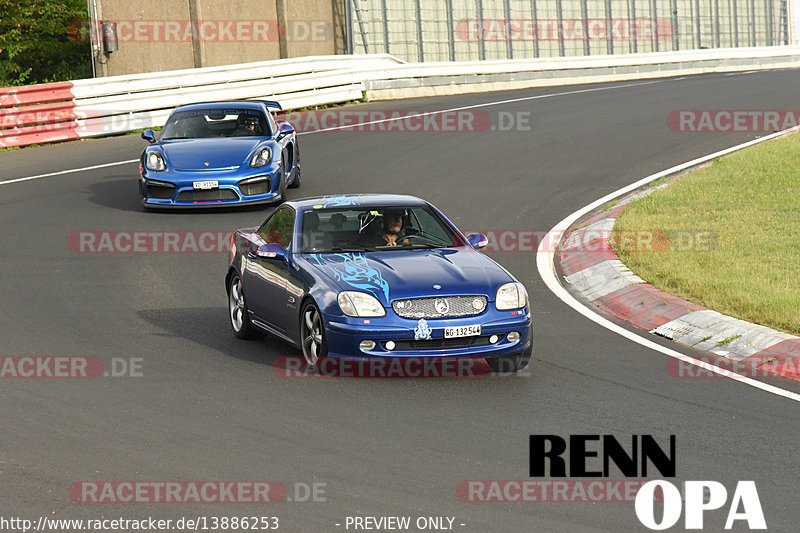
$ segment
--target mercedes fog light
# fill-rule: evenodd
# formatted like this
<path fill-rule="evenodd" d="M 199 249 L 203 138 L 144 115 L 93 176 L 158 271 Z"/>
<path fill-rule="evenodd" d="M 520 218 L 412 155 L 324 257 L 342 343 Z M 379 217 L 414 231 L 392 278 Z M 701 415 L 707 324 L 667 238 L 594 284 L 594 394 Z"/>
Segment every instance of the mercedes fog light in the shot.
<path fill-rule="evenodd" d="M 374 341 L 370 340 L 365 340 L 360 342 L 360 348 L 365 351 L 371 350 L 375 348 L 376 343 Z"/>

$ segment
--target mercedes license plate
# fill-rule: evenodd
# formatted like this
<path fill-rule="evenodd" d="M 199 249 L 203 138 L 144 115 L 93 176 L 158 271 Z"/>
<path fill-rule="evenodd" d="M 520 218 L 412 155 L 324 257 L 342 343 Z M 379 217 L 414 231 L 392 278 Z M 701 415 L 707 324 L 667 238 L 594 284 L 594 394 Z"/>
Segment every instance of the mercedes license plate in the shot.
<path fill-rule="evenodd" d="M 481 325 L 467 325 L 469 326 L 450 327 L 444 328 L 444 337 L 447 338 L 464 337 L 473 336 L 477 336 L 481 334 Z"/>

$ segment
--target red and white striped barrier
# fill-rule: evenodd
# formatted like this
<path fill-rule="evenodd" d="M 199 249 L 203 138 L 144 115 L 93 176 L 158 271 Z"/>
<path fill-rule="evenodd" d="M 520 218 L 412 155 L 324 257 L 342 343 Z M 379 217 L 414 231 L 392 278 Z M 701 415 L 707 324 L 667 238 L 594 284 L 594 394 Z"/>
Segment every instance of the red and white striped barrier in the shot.
<path fill-rule="evenodd" d="M 344 102 L 363 98 L 393 98 L 419 96 L 415 91 L 425 89 L 446 95 L 451 91 L 472 92 L 537 86 L 541 82 L 551 85 L 560 85 L 710 72 L 721 72 L 800 65 L 800 46 L 777 46 L 772 47 L 700 50 L 602 56 L 407 64 L 389 54 L 305 57 L 226 66 L 161 72 L 0 89 L 0 147 L 19 146 L 125 132 L 162 125 L 172 109 L 180 104 L 227 99 L 267 99 L 280 101 L 285 109 Z M 494 76 L 502 77 L 501 85 L 518 76 L 522 85 L 493 87 Z"/>
<path fill-rule="evenodd" d="M 79 138 L 77 120 L 72 82 L 57 83 L 5 88 L 0 89 L 0 147 L 21 146 L 33 144 L 75 139 Z"/>
<path fill-rule="evenodd" d="M 662 291 L 647 283 L 628 269 L 619 259 L 608 240 L 616 235 L 613 231 L 614 224 L 621 211 L 633 200 L 654 191 L 657 187 L 624 198 L 615 207 L 576 222 L 575 228 L 566 234 L 556 257 L 565 281 L 594 306 L 639 328 L 700 350 L 705 350 L 713 357 L 745 372 L 749 377 L 772 374 L 800 381 L 800 338 L 762 326 L 731 317 L 687 301 Z M 671 359 L 666 370 L 674 377 L 704 377 L 712 374 L 697 374 L 696 368 Z M 646 245 L 658 249 L 665 244 L 647 240 Z"/>
<path fill-rule="evenodd" d="M 285 109 L 342 102 L 362 98 L 364 88 L 363 73 L 399 65 L 401 61 L 386 53 L 368 56 L 322 56 L 163 72 L 17 87 L 0 88 L 0 147 L 22 146 L 118 133 L 162 125 L 173 108 L 182 104 L 211 100 L 267 98 L 281 101 Z"/>

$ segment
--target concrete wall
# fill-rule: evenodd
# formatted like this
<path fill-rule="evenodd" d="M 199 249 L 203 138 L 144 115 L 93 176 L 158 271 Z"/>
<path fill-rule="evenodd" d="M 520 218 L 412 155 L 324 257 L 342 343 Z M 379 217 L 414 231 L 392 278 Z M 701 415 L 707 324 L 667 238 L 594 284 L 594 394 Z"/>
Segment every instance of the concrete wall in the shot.
<path fill-rule="evenodd" d="M 105 76 L 233 64 L 301 56 L 344 53 L 345 48 L 343 36 L 344 14 L 341 0 L 137 0 L 88 0 L 97 4 L 98 20 L 116 22 L 119 51 L 97 54 L 96 69 L 98 76 Z"/>

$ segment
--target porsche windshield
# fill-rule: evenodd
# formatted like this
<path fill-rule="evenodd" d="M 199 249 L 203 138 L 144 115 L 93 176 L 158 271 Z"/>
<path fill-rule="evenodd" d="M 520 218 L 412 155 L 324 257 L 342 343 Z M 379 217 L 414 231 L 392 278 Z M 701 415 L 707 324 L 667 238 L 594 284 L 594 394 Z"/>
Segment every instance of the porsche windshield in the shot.
<path fill-rule="evenodd" d="M 171 115 L 164 128 L 160 140 L 199 138 L 224 137 L 263 136 L 269 135 L 269 130 L 266 119 L 262 113 L 256 110 L 230 108 L 232 109 L 208 109 L 177 112 Z"/>
<path fill-rule="evenodd" d="M 336 208 L 306 210 L 303 215 L 302 224 L 301 253 L 329 253 L 428 248 L 441 248 L 467 245 L 462 234 L 453 230 L 450 225 L 437 214 L 426 206 L 415 205 L 413 206 L 377 206 L 373 207 L 355 206 Z"/>

